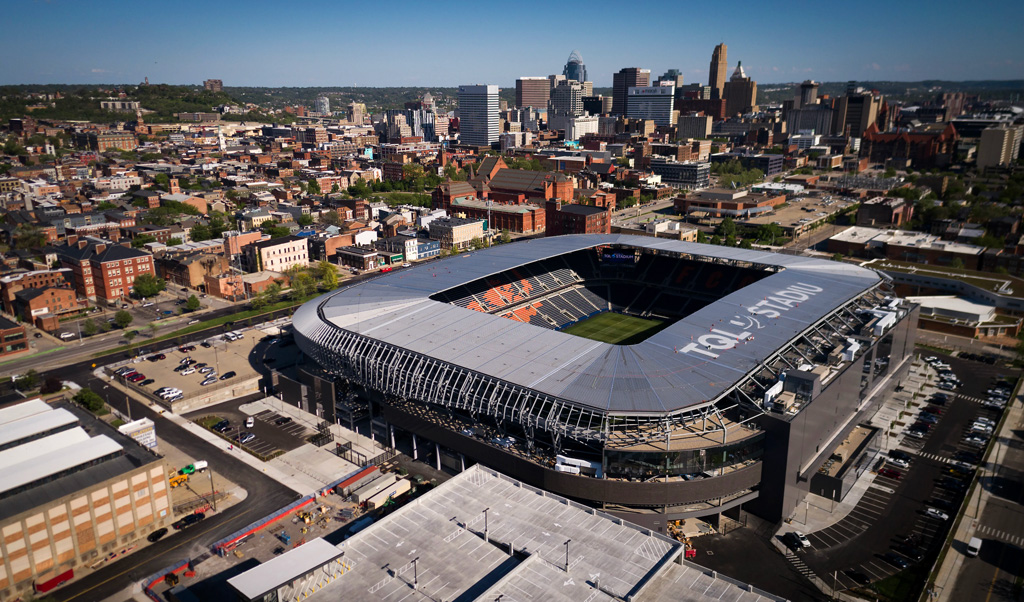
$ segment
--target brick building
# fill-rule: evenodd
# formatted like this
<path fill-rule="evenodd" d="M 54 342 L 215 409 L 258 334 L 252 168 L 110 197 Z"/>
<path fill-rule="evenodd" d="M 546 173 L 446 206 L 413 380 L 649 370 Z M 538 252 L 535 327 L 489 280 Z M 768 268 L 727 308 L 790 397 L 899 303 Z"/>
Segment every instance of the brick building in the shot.
<path fill-rule="evenodd" d="M 847 229 L 829 239 L 827 245 L 828 252 L 841 254 L 854 257 L 883 258 L 899 261 L 949 267 L 959 263 L 962 268 L 970 270 L 982 269 L 985 248 L 975 245 L 944 241 L 934 235 L 909 231 L 891 230 L 856 226 Z"/>
<path fill-rule="evenodd" d="M 100 152 L 114 149 L 127 150 L 135 150 L 138 146 L 138 142 L 136 137 L 132 132 L 111 130 L 110 131 L 88 132 L 80 133 L 75 135 L 75 144 L 80 148 Z"/>
<path fill-rule="evenodd" d="M 122 551 L 154 530 L 169 526 L 173 519 L 165 462 L 127 436 L 73 406 L 53 407 L 36 398 L 0 409 L 0 429 L 10 434 L 4 442 L 5 477 L 0 484 L 0 530 L 4 535 L 4 553 L 0 560 L 0 600 L 34 596 L 33 583 L 43 592 L 48 584 L 55 588 L 58 577 Z"/>
<path fill-rule="evenodd" d="M 63 267 L 71 269 L 76 292 L 79 296 L 94 300 L 99 303 L 116 303 L 129 295 L 135 278 L 142 274 L 156 274 L 152 255 L 144 251 L 132 248 L 127 244 L 117 244 L 101 240 L 79 240 L 71 236 L 67 244 L 56 247 L 57 253 Z"/>
<path fill-rule="evenodd" d="M 4 357 L 23 352 L 28 350 L 28 342 L 25 327 L 6 318 L 0 317 L 0 346 L 0 357 Z"/>
<path fill-rule="evenodd" d="M 609 209 L 586 205 L 572 204 L 564 204 L 559 200 L 548 200 L 545 209 L 546 237 L 567 234 L 610 234 L 611 218 L 611 213 Z"/>
<path fill-rule="evenodd" d="M 3 305 L 4 311 L 12 315 L 16 313 L 14 304 L 16 294 L 21 291 L 39 288 L 73 288 L 73 282 L 72 271 L 68 267 L 55 270 L 40 270 L 7 275 L 0 278 L 0 299 Z"/>
<path fill-rule="evenodd" d="M 292 235 L 283 237 L 253 243 L 246 247 L 245 252 L 249 268 L 252 272 L 268 270 L 278 272 L 284 272 L 295 266 L 306 267 L 309 263 L 308 238 Z"/>
<path fill-rule="evenodd" d="M 490 218 L 489 228 L 493 230 L 506 230 L 516 233 L 532 234 L 544 231 L 546 225 L 544 208 L 532 204 L 510 205 L 494 204 L 488 207 L 486 202 L 473 199 L 454 199 L 448 208 L 451 214 L 475 220 L 486 220 Z"/>
<path fill-rule="evenodd" d="M 77 311 L 80 307 L 77 301 L 77 296 L 74 290 L 70 288 L 48 287 L 24 289 L 15 293 L 14 308 L 14 314 L 19 316 L 23 322 L 29 323 L 48 331 L 58 330 L 59 326 L 59 319 L 61 315 Z"/>
<path fill-rule="evenodd" d="M 911 220 L 913 215 L 913 203 L 901 198 L 883 197 L 876 197 L 862 203 L 858 209 L 856 222 L 856 226 L 891 227 L 898 227 Z"/>

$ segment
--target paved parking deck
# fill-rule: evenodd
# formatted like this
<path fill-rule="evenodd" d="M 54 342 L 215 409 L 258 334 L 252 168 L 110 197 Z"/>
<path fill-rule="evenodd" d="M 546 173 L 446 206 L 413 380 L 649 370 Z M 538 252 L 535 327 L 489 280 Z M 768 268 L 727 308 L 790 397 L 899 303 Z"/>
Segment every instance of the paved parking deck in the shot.
<path fill-rule="evenodd" d="M 163 352 L 167 359 L 155 361 L 141 360 L 131 366 L 155 382 L 143 388 L 150 393 L 162 387 L 173 387 L 181 389 L 186 398 L 258 376 L 251 363 L 249 355 L 252 347 L 262 334 L 255 330 L 256 334 L 248 333 L 245 339 L 235 342 L 228 342 L 219 337 L 208 339 L 212 347 L 206 348 L 196 344 L 194 350 L 182 351 L 178 348 L 165 348 L 146 355 L 146 359 Z M 184 375 L 174 371 L 185 358 L 190 358 L 197 363 L 213 368 L 218 380 L 211 385 L 205 387 L 200 384 L 208 375 L 201 374 L 197 368 L 193 374 Z M 220 376 L 234 371 L 235 376 L 226 380 L 219 380 Z"/>
<path fill-rule="evenodd" d="M 356 599 L 363 600 L 491 599 L 512 600 L 608 600 L 639 594 L 635 600 L 742 600 L 779 599 L 735 581 L 719 578 L 714 573 L 688 563 L 673 565 L 683 550 L 677 542 L 585 507 L 548 495 L 477 465 L 340 544 L 351 570 L 316 594 L 312 600 Z"/>

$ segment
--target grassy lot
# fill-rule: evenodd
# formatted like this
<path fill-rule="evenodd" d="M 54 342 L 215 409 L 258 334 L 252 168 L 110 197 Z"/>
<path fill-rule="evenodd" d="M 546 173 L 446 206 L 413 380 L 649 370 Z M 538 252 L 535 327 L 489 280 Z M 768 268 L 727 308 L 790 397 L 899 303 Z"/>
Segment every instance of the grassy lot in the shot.
<path fill-rule="evenodd" d="M 563 332 L 606 343 L 627 345 L 636 343 L 641 341 L 669 325 L 668 321 L 647 319 L 610 312 L 606 312 L 582 321 L 563 330 Z"/>
<path fill-rule="evenodd" d="M 913 565 L 910 569 L 901 571 L 874 584 L 874 588 L 883 600 L 887 600 L 891 602 L 900 602 L 916 600 L 919 595 L 926 576 L 927 568 Z"/>
<path fill-rule="evenodd" d="M 205 428 L 209 429 L 223 419 L 221 417 L 214 415 L 206 416 L 196 420 L 197 423 Z"/>

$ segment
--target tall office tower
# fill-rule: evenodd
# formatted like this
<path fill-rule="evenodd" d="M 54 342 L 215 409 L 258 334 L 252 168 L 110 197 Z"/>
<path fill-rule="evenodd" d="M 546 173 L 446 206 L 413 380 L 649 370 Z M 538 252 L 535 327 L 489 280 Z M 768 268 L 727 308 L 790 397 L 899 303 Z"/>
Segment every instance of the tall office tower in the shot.
<path fill-rule="evenodd" d="M 347 107 L 349 122 L 353 124 L 360 125 L 363 123 L 365 112 L 365 104 L 361 103 L 351 102 Z"/>
<path fill-rule="evenodd" d="M 583 106 L 584 112 L 594 115 L 601 115 L 610 114 L 612 107 L 612 98 L 600 95 L 595 96 L 583 96 Z"/>
<path fill-rule="evenodd" d="M 715 47 L 710 64 L 709 74 L 709 78 L 708 82 L 711 87 L 712 99 L 719 99 L 723 98 L 727 68 L 727 46 L 723 43 Z"/>
<path fill-rule="evenodd" d="M 674 86 L 670 85 L 634 87 L 628 89 L 627 117 L 631 119 L 653 120 L 656 126 L 670 126 L 675 124 L 677 114 L 674 110 Z"/>
<path fill-rule="evenodd" d="M 628 91 L 630 87 L 646 87 L 650 85 L 650 70 L 633 67 L 623 69 L 613 75 L 613 101 L 612 114 L 627 115 Z"/>
<path fill-rule="evenodd" d="M 559 115 L 578 116 L 583 114 L 583 87 L 581 83 L 575 80 L 564 80 L 559 82 L 557 86 L 551 90 L 551 95 L 548 107 L 548 116 Z"/>
<path fill-rule="evenodd" d="M 805 80 L 800 86 L 798 99 L 797 100 L 797 108 L 802 108 L 811 105 L 817 104 L 817 92 L 819 87 L 818 83 L 812 80 Z"/>
<path fill-rule="evenodd" d="M 756 105 L 757 85 L 753 80 L 745 75 L 741 62 L 739 62 L 729 82 L 725 82 L 723 91 L 726 102 L 726 117 L 732 117 L 737 114 L 742 114 L 755 110 Z"/>
<path fill-rule="evenodd" d="M 479 146 L 489 146 L 499 140 L 499 89 L 497 85 L 464 85 L 459 87 L 458 93 L 460 132 L 460 141 L 464 144 Z"/>
<path fill-rule="evenodd" d="M 545 77 L 522 77 L 516 80 L 516 108 L 532 107 L 541 110 L 546 110 L 550 96 L 551 86 L 550 81 Z"/>
<path fill-rule="evenodd" d="M 330 102 L 328 97 L 322 96 L 316 98 L 315 103 L 315 110 L 319 113 L 325 115 L 330 113 Z"/>
<path fill-rule="evenodd" d="M 977 167 L 981 169 L 992 167 L 1009 165 L 1017 160 L 1019 152 L 1024 126 L 1018 125 L 1003 124 L 996 127 L 990 127 L 983 130 L 977 147 Z"/>
<path fill-rule="evenodd" d="M 567 80 L 574 80 L 581 83 L 587 81 L 587 71 L 582 59 L 577 50 L 573 50 L 570 55 L 563 70 L 563 74 Z"/>
<path fill-rule="evenodd" d="M 865 130 L 877 120 L 882 99 L 868 92 L 860 92 L 855 82 L 851 81 L 848 85 L 846 94 L 839 98 L 833 116 L 833 132 L 840 135 L 844 135 L 848 132 L 851 137 L 861 138 Z"/>
<path fill-rule="evenodd" d="M 677 90 L 684 85 L 684 76 L 676 69 L 669 69 L 657 79 L 658 83 L 667 82 L 672 84 Z"/>

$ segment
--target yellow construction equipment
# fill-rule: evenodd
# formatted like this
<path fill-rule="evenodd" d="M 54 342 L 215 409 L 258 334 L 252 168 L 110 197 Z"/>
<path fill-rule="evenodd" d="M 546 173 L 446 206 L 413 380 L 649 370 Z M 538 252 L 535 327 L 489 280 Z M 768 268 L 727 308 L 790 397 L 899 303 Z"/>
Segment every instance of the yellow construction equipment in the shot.
<path fill-rule="evenodd" d="M 185 474 L 177 474 L 170 477 L 169 480 L 169 484 L 171 488 L 177 487 L 185 483 L 189 480 L 189 475 Z"/>

